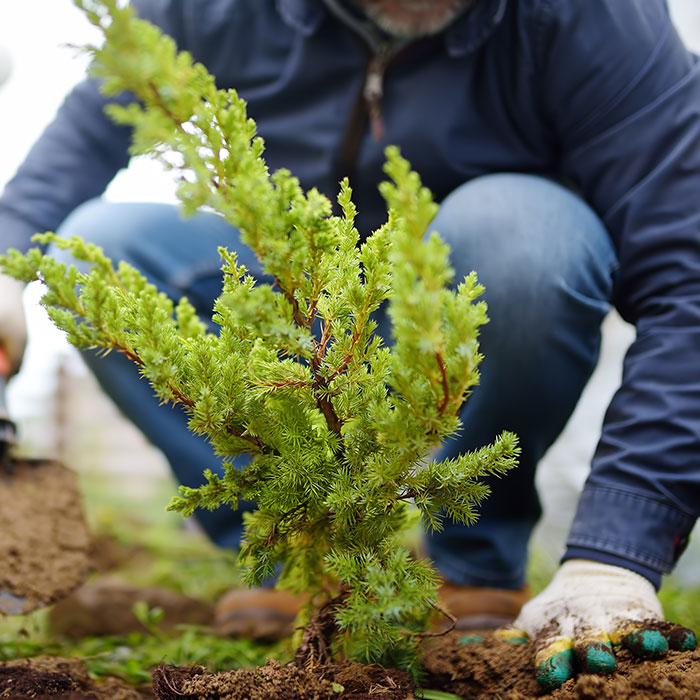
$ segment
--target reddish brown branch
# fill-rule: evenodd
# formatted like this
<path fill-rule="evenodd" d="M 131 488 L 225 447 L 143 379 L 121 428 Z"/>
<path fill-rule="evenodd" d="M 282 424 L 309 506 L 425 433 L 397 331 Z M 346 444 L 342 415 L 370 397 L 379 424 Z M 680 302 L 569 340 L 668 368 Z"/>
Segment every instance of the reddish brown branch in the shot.
<path fill-rule="evenodd" d="M 445 635 L 455 629 L 457 622 L 457 618 L 450 613 L 433 600 L 428 598 L 427 601 L 432 608 L 450 620 L 450 625 L 443 630 L 436 632 L 423 632 L 416 635 L 421 638 L 437 637 Z"/>
<path fill-rule="evenodd" d="M 194 407 L 195 403 L 193 400 L 183 394 L 179 389 L 169 382 L 166 383 L 172 395 L 172 399 L 174 403 L 180 403 L 189 407 Z M 117 342 L 113 341 L 116 349 L 123 354 L 130 360 L 139 366 L 143 367 L 145 364 L 143 360 L 135 353 Z"/>
<path fill-rule="evenodd" d="M 324 416 L 330 430 L 340 436 L 341 432 L 342 422 L 335 411 L 331 401 L 327 396 L 322 395 L 323 391 L 327 390 L 328 384 L 328 380 L 323 379 L 318 372 L 325 353 L 330 338 L 331 322 L 329 321 L 324 324 L 321 341 L 318 343 L 314 357 L 312 357 L 309 363 L 314 380 L 313 388 L 317 406 Z"/>
<path fill-rule="evenodd" d="M 329 398 L 317 395 L 316 398 L 317 405 L 324 416 L 330 430 L 340 436 L 341 434 L 342 422 L 337 415 L 333 406 Z"/>
<path fill-rule="evenodd" d="M 293 316 L 296 323 L 298 327 L 309 329 L 308 319 L 305 318 L 302 313 L 297 299 L 294 296 L 294 295 L 285 291 L 285 295 L 288 299 L 292 305 L 293 311 Z"/>
<path fill-rule="evenodd" d="M 356 345 L 361 335 L 361 331 L 362 330 L 358 329 L 353 336 L 349 352 L 345 356 L 343 362 L 340 367 L 337 368 L 328 379 L 327 382 L 330 383 L 334 379 L 347 368 L 353 356 Z"/>
<path fill-rule="evenodd" d="M 350 593 L 349 588 L 344 586 L 336 597 L 326 603 L 316 611 L 309 622 L 304 628 L 301 643 L 296 653 L 293 664 L 300 668 L 314 668 L 330 663 L 330 649 L 333 639 L 338 632 L 338 628 L 335 619 L 335 611 L 343 605 Z"/>
<path fill-rule="evenodd" d="M 319 361 L 319 365 L 324 356 L 325 356 L 327 345 L 329 341 L 332 323 L 329 319 L 329 321 L 324 322 L 321 340 L 318 348 L 317 357 Z"/>
<path fill-rule="evenodd" d="M 266 446 L 255 436 L 244 434 L 244 431 L 233 426 L 227 426 L 227 433 L 233 435 L 249 442 L 256 448 L 255 452 L 266 452 Z M 184 395 L 179 389 L 168 381 L 167 385 L 172 395 L 172 399 L 173 403 L 179 403 L 191 408 L 195 407 L 195 401 Z M 136 364 L 143 367 L 145 363 L 137 354 L 120 344 L 115 342 L 115 348 Z"/>
<path fill-rule="evenodd" d="M 315 298 L 311 303 L 309 307 L 309 327 L 311 327 L 316 317 L 317 310 L 318 298 Z"/>
<path fill-rule="evenodd" d="M 255 447 L 257 452 L 263 453 L 270 452 L 269 448 L 256 437 L 251 435 L 246 435 L 243 430 L 229 425 L 226 429 L 229 434 L 249 442 Z"/>

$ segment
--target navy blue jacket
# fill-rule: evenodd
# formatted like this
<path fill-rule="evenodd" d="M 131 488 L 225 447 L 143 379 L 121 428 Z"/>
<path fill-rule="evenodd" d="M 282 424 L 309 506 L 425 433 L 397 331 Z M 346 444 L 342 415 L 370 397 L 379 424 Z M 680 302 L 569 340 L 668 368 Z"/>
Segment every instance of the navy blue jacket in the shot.
<path fill-rule="evenodd" d="M 602 437 L 569 539 L 568 556 L 581 556 L 629 566 L 657 582 L 673 565 L 700 510 L 700 63 L 683 46 L 671 23 L 663 0 L 480 0 L 440 35 L 403 46 L 388 46 L 329 9 L 330 0 L 134 0 L 141 15 L 155 22 L 216 75 L 219 87 L 235 87 L 246 101 L 265 141 L 268 166 L 290 168 L 305 188 L 316 186 L 333 198 L 340 178 L 350 173 L 361 217 L 358 225 L 367 232 L 381 223 L 385 208 L 377 193 L 385 145 L 395 142 L 439 199 L 470 178 L 492 172 L 513 171 L 557 177 L 578 190 L 604 221 L 620 257 L 614 302 L 624 318 L 636 325 L 638 335 L 626 358 L 623 384 L 607 412 Z M 32 232 L 55 229 L 78 204 L 101 193 L 127 159 L 128 131 L 111 123 L 103 114 L 104 101 L 90 80 L 74 89 L 0 200 L 0 246 L 27 249 Z M 373 139 L 360 96 L 373 52 L 387 63 L 380 107 L 384 138 Z"/>

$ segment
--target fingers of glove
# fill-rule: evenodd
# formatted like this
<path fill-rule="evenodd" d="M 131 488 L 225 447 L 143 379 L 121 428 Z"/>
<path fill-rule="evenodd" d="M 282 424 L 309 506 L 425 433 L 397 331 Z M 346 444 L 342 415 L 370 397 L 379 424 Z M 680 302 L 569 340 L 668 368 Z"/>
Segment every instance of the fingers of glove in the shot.
<path fill-rule="evenodd" d="M 547 690 L 551 690 L 557 688 L 575 675 L 575 658 L 572 638 L 562 636 L 546 640 L 535 655 L 535 668 L 537 680 L 541 686 Z"/>
<path fill-rule="evenodd" d="M 596 635 L 588 635 L 576 639 L 574 645 L 574 654 L 576 661 L 578 672 L 597 674 L 608 674 L 615 670 L 617 663 L 614 652 L 612 643 L 607 634 L 601 633 Z"/>
<path fill-rule="evenodd" d="M 507 642 L 517 644 L 524 644 L 529 641 L 526 633 L 520 630 L 512 628 L 504 628 L 493 631 L 493 636 Z M 476 644 L 484 642 L 484 636 L 477 633 L 471 633 L 463 635 L 459 639 L 460 643 L 464 645 Z"/>
<path fill-rule="evenodd" d="M 668 643 L 670 649 L 677 651 L 694 651 L 697 645 L 697 639 L 694 631 L 681 625 L 673 623 L 668 623 L 667 629 L 662 631 Z"/>
<path fill-rule="evenodd" d="M 612 644 L 605 634 L 594 636 L 587 636 L 575 641 L 570 637 L 561 637 L 549 641 L 536 653 L 535 662 L 537 680 L 544 689 L 552 690 L 560 686 L 579 672 L 597 674 L 608 674 L 615 670 L 617 664 Z"/>
<path fill-rule="evenodd" d="M 620 642 L 622 646 L 630 651 L 635 657 L 643 659 L 652 659 L 664 657 L 669 649 L 677 651 L 693 651 L 697 645 L 696 634 L 690 629 L 681 625 L 664 621 L 656 621 L 648 623 L 630 625 L 619 633 Z"/>
<path fill-rule="evenodd" d="M 626 631 L 621 638 L 621 643 L 622 647 L 630 651 L 635 658 L 644 659 L 656 659 L 664 657 L 667 653 L 669 649 L 668 642 L 662 633 L 657 629 L 652 629 L 641 627 Z"/>
<path fill-rule="evenodd" d="M 494 632 L 494 636 L 495 636 L 507 642 L 517 644 L 524 644 L 528 642 L 529 638 L 526 632 L 515 627 L 500 628 Z"/>

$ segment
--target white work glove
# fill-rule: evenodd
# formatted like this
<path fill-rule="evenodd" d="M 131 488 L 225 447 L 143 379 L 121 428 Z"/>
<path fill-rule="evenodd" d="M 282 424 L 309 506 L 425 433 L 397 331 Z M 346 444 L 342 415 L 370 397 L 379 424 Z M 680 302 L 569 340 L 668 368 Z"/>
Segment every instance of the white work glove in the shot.
<path fill-rule="evenodd" d="M 614 648 L 620 644 L 638 658 L 658 658 L 664 656 L 669 648 L 682 651 L 695 649 L 696 643 L 695 634 L 688 628 L 666 622 L 653 586 L 646 578 L 625 568 L 579 559 L 571 559 L 562 565 L 546 588 L 524 606 L 512 627 L 500 633 L 510 639 L 529 637 L 535 644 L 535 664 L 538 682 L 546 689 L 555 689 L 578 672 L 603 674 L 612 672 L 616 666 Z"/>
<path fill-rule="evenodd" d="M 9 367 L 3 367 L 3 358 L 0 358 L 0 373 L 7 374 L 9 369 L 9 375 L 16 373 L 19 369 L 26 345 L 27 335 L 26 325 L 22 302 L 22 295 L 24 288 L 24 283 L 0 273 L 0 348 L 9 362 Z"/>

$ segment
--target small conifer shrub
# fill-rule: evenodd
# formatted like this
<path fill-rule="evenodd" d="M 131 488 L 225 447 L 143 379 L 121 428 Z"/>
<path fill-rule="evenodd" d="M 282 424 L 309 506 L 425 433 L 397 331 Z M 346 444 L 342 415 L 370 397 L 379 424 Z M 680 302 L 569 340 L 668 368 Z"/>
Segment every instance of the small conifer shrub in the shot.
<path fill-rule="evenodd" d="M 478 478 L 503 473 L 515 464 L 516 437 L 505 432 L 491 445 L 452 460 L 434 461 L 430 452 L 459 431 L 459 410 L 478 379 L 478 329 L 488 320 L 474 273 L 453 288 L 447 248 L 436 234 L 424 235 L 438 207 L 396 148 L 387 149 L 386 172 L 390 180 L 380 186 L 388 208 L 388 222 L 362 242 L 353 224 L 355 212 L 348 181 L 339 187 L 340 216 L 333 215 L 330 201 L 316 190 L 303 193 L 297 180 L 284 169 L 270 175 L 263 160 L 263 143 L 235 90 L 218 90 L 211 75 L 170 39 L 115 0 L 75 0 L 91 21 L 105 33 L 104 46 L 88 48 L 94 55 L 92 70 L 109 96 L 130 91 L 137 100 L 109 106 L 110 117 L 133 128 L 133 154 L 152 154 L 180 172 L 179 196 L 186 213 L 207 205 L 238 229 L 275 285 L 258 284 L 230 251 L 222 249 L 222 291 L 212 311 L 219 333 L 211 333 L 185 297 L 175 304 L 126 263 L 113 264 L 99 248 L 76 238 L 60 240 L 52 233 L 36 235 L 36 241 L 66 249 L 77 259 L 91 264 L 87 273 L 58 262 L 37 248 L 24 255 L 12 250 L 1 260 L 4 271 L 21 280 L 43 280 L 47 289 L 42 301 L 52 319 L 74 345 L 106 351 L 116 349 L 135 362 L 161 400 L 184 406 L 193 432 L 207 437 L 223 460 L 225 475 L 206 470 L 201 488 L 182 488 L 169 507 L 189 516 L 196 508 L 236 507 L 240 499 L 255 501 L 258 509 L 248 516 L 240 556 L 250 586 L 279 573 L 279 586 L 312 594 L 314 609 L 300 647 L 301 661 L 323 661 L 336 652 L 368 660 L 391 658 L 410 668 L 429 615 L 437 608 L 437 576 L 429 562 L 412 558 L 401 542 L 414 504 L 429 529 L 440 530 L 444 517 L 471 524 L 488 489 Z M 392 326 L 392 338 L 379 338 L 373 314 L 385 303 Z M 230 464 L 232 456 L 249 455 L 249 464 L 239 471 Z"/>

